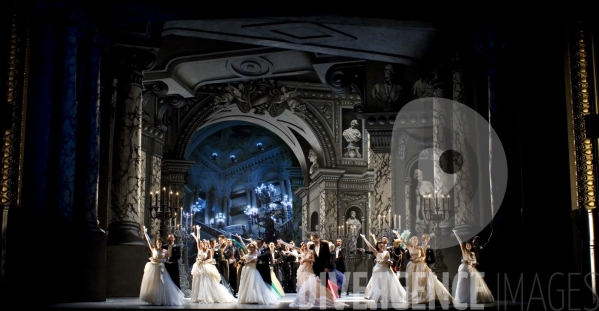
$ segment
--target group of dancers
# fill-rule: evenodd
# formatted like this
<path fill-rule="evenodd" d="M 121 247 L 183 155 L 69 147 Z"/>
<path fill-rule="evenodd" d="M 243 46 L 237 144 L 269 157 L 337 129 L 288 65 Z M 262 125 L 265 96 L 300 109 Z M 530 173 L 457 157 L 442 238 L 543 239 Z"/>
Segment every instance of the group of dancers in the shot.
<path fill-rule="evenodd" d="M 399 278 L 392 268 L 393 260 L 385 242 L 376 240 L 375 245 L 370 244 L 364 235 L 360 235 L 375 257 L 375 264 L 365 290 L 364 298 L 379 303 L 401 303 L 420 304 L 435 301 L 446 301 L 450 303 L 486 303 L 493 302 L 494 298 L 476 267 L 476 256 L 471 250 L 471 242 L 462 242 L 455 230 L 453 231 L 462 249 L 462 262 L 458 270 L 458 281 L 453 297 L 437 278 L 426 262 L 426 249 L 418 245 L 418 237 L 412 236 L 407 243 L 397 231 L 393 232 L 398 236 L 395 242 L 403 244 L 410 259 L 405 268 L 406 278 L 406 288 L 400 283 Z M 191 301 L 199 303 L 227 303 L 277 305 L 284 293 L 281 285 L 269 264 L 272 246 L 269 248 L 260 238 L 247 244 L 240 238 L 242 255 L 239 261 L 240 269 L 237 298 L 225 284 L 216 266 L 214 251 L 207 240 L 200 240 L 200 228 L 196 226 L 196 233 L 191 234 L 196 240 L 198 252 L 196 260 L 191 269 L 192 280 Z M 347 305 L 338 301 L 340 289 L 344 276 L 334 270 L 334 245 L 312 233 L 309 241 L 300 243 L 299 247 L 280 240 L 278 242 L 294 253 L 299 261 L 296 276 L 297 297 L 290 303 L 290 307 L 309 307 L 342 308 Z M 163 239 L 159 238 L 152 244 L 146 232 L 146 239 L 153 255 L 145 266 L 140 292 L 140 299 L 154 305 L 185 305 L 184 294 L 165 271 L 164 265 L 168 252 L 162 248 Z"/>
<path fill-rule="evenodd" d="M 428 265 L 427 260 L 429 249 L 420 245 L 417 236 L 412 236 L 407 243 L 397 231 L 393 231 L 397 237 L 394 241 L 394 245 L 404 245 L 406 257 L 408 261 L 405 270 L 406 289 L 400 284 L 398 275 L 391 267 L 394 263 L 392 259 L 392 254 L 387 248 L 386 242 L 382 241 L 376 242 L 376 246 L 371 245 L 363 234 L 360 235 L 375 257 L 375 264 L 373 268 L 372 275 L 366 287 L 364 298 L 374 300 L 375 302 L 421 304 L 432 302 L 444 302 L 456 304 L 481 304 L 495 302 L 494 298 L 482 276 L 476 268 L 477 263 L 476 256 L 472 249 L 472 242 L 462 242 L 454 228 L 453 232 L 459 243 L 462 254 L 462 260 L 458 270 L 458 276 L 457 285 L 453 295 L 448 291 Z"/>

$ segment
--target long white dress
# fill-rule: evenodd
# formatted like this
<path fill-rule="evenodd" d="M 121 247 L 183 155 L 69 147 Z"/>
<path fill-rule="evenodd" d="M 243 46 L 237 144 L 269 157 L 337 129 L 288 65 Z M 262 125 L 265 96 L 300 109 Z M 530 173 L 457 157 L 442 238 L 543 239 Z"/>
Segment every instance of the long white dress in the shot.
<path fill-rule="evenodd" d="M 376 302 L 394 302 L 405 303 L 407 294 L 396 275 L 394 274 L 389 265 L 389 251 L 385 251 L 376 255 L 376 259 L 377 261 L 372 271 L 372 275 L 366 287 L 364 298 L 373 300 Z"/>
<path fill-rule="evenodd" d="M 308 280 L 310 276 L 314 274 L 312 263 L 314 259 L 311 251 L 302 251 L 300 254 L 300 261 L 303 260 L 303 262 L 298 268 L 296 274 L 297 283 L 296 286 L 296 292 L 298 292 L 304 282 Z"/>
<path fill-rule="evenodd" d="M 328 308 L 342 308 L 349 305 L 336 301 L 333 297 L 332 292 L 322 285 L 320 278 L 314 274 L 311 259 L 314 259 L 311 251 L 301 252 L 301 257 L 304 261 L 297 270 L 297 284 L 298 288 L 297 293 L 297 297 L 290 303 L 289 307 L 311 308 L 315 307 Z"/>
<path fill-rule="evenodd" d="M 191 272 L 192 278 L 192 284 L 191 301 L 199 303 L 228 303 L 238 301 L 235 298 L 224 285 L 220 283 L 221 277 L 216 267 L 213 263 L 214 259 L 209 259 L 206 251 L 200 250 L 197 255 L 196 262 L 193 264 Z"/>
<path fill-rule="evenodd" d="M 279 297 L 273 288 L 266 283 L 265 283 L 256 267 L 257 252 L 252 253 L 254 254 L 248 254 L 243 268 L 241 272 L 237 302 L 240 304 L 262 304 L 271 305 L 279 303 Z"/>
<path fill-rule="evenodd" d="M 416 304 L 427 303 L 433 301 L 443 301 L 452 302 L 453 298 L 450 293 L 438 279 L 436 275 L 432 271 L 425 262 L 425 258 L 420 250 L 409 249 L 411 259 L 406 266 L 406 275 L 407 299 L 408 303 Z"/>
<path fill-rule="evenodd" d="M 457 282 L 454 299 L 462 303 L 490 303 L 495 301 L 493 296 L 482 276 L 473 264 L 477 263 L 475 253 L 471 252 L 462 258 L 468 262 L 460 264 L 458 271 Z M 470 299 L 474 297 L 477 299 Z"/>
<path fill-rule="evenodd" d="M 172 280 L 165 268 L 164 263 L 166 260 L 166 254 L 167 250 L 163 249 L 159 250 L 153 248 L 152 253 L 152 257 L 157 260 L 146 263 L 140 289 L 140 300 L 147 302 L 153 305 L 161 305 L 165 306 L 178 305 L 185 305 L 184 294 Z"/>

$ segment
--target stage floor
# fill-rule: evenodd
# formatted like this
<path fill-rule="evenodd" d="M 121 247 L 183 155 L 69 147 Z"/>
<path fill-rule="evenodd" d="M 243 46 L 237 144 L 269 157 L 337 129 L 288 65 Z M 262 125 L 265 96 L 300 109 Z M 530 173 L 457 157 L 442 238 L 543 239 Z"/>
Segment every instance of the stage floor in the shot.
<path fill-rule="evenodd" d="M 112 310 L 117 309 L 121 310 L 128 309 L 143 309 L 160 310 L 165 309 L 169 310 L 174 309 L 227 309 L 231 310 L 240 309 L 294 309 L 301 310 L 307 308 L 290 308 L 289 305 L 296 297 L 296 293 L 289 293 L 280 299 L 280 303 L 276 305 L 268 305 L 246 304 L 229 303 L 207 304 L 194 303 L 187 299 L 186 305 L 178 306 L 153 306 L 147 303 L 140 301 L 138 297 L 123 297 L 109 298 L 105 301 L 101 302 L 85 302 L 63 303 L 55 304 L 46 306 L 46 309 L 108 309 Z M 505 302 L 499 301 L 495 303 L 480 305 L 467 306 L 463 305 L 442 305 L 438 303 L 434 305 L 425 304 L 423 305 L 416 305 L 396 303 L 390 303 L 384 304 L 364 299 L 362 294 L 350 294 L 340 296 L 339 301 L 349 305 L 342 310 L 376 310 L 422 310 L 426 309 L 447 310 L 463 310 L 467 309 L 474 310 L 519 310 L 543 308 L 543 304 L 537 305 L 532 305 L 519 302 Z M 315 311 L 321 308 L 315 307 Z"/>

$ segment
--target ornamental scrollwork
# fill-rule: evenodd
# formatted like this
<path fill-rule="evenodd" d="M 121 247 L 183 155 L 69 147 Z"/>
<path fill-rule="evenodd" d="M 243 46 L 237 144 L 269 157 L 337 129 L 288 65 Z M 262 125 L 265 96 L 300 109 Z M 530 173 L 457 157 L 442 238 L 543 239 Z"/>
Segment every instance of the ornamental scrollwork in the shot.
<path fill-rule="evenodd" d="M 253 109 L 255 115 L 264 115 L 267 111 L 273 118 L 280 115 L 286 110 L 288 110 L 304 119 L 306 111 L 306 106 L 300 98 L 297 98 L 299 86 L 292 90 L 288 89 L 285 85 L 279 86 L 272 80 L 261 79 L 263 80 L 252 80 L 247 83 L 240 83 L 236 85 L 229 85 L 224 88 L 226 92 L 214 98 L 214 104 L 216 109 L 222 109 L 231 104 L 236 104 L 241 112 L 248 113 Z"/>

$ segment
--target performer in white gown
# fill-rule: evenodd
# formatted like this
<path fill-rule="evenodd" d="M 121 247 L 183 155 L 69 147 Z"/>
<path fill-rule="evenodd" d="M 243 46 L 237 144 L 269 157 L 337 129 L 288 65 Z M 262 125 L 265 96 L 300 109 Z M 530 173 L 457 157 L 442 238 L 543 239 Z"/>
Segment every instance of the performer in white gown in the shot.
<path fill-rule="evenodd" d="M 341 309 L 348 305 L 334 300 L 332 292 L 322 285 L 320 278 L 316 275 L 314 273 L 312 266 L 315 256 L 314 252 L 310 250 L 308 246 L 305 242 L 300 242 L 300 265 L 297 271 L 297 282 L 298 288 L 297 293 L 297 297 L 290 303 L 289 307 L 310 308 L 318 307 L 319 308 L 335 308 Z M 289 243 L 279 240 L 277 241 L 293 249 L 298 249 Z"/>
<path fill-rule="evenodd" d="M 200 240 L 200 227 L 196 225 L 196 234 L 190 233 L 195 239 L 197 244 L 198 252 L 196 260 L 192 267 L 191 273 L 192 277 L 192 284 L 191 301 L 198 303 L 232 303 L 237 301 L 235 298 L 224 285 L 220 283 L 221 277 L 214 263 L 213 253 L 213 249 L 208 249 L 208 241 L 204 241 Z"/>
<path fill-rule="evenodd" d="M 410 244 L 405 241 L 395 229 L 393 232 L 397 235 L 399 241 L 405 245 L 409 251 L 410 259 L 406 267 L 406 275 L 407 299 L 408 303 L 415 304 L 428 303 L 434 301 L 450 303 L 454 300 L 451 294 L 439 280 L 432 270 L 428 266 L 425 261 L 425 250 L 418 246 L 418 237 L 414 236 L 410 238 Z"/>
<path fill-rule="evenodd" d="M 145 237 L 153 256 L 149 258 L 150 262 L 146 263 L 140 289 L 140 300 L 147 302 L 153 305 L 169 306 L 174 305 L 184 305 L 185 302 L 183 293 L 172 280 L 164 265 L 166 261 L 166 249 L 162 249 L 163 240 L 159 237 L 155 240 L 155 245 L 152 244 L 147 234 L 147 230 L 144 226 Z"/>
<path fill-rule="evenodd" d="M 462 253 L 462 262 L 458 269 L 457 284 L 454 293 L 454 299 L 462 303 L 490 303 L 495 301 L 493 296 L 482 276 L 479 271 L 475 267 L 477 264 L 475 253 L 471 251 L 472 245 L 468 242 L 462 242 L 455 229 L 453 231 L 460 245 Z"/>
<path fill-rule="evenodd" d="M 238 298 L 237 302 L 240 304 L 262 304 L 271 305 L 279 303 L 279 297 L 271 286 L 264 282 L 262 277 L 256 267 L 257 257 L 257 246 L 254 241 L 247 245 L 248 254 L 242 257 L 245 263 L 241 274 L 239 286 Z"/>
<path fill-rule="evenodd" d="M 406 303 L 406 291 L 400 283 L 397 277 L 391 269 L 392 262 L 389 253 L 386 249 L 386 243 L 378 241 L 375 249 L 364 236 L 362 233 L 360 235 L 376 257 L 375 264 L 372 271 L 372 275 L 366 287 L 364 298 L 373 300 L 376 302 L 391 302 Z"/>

